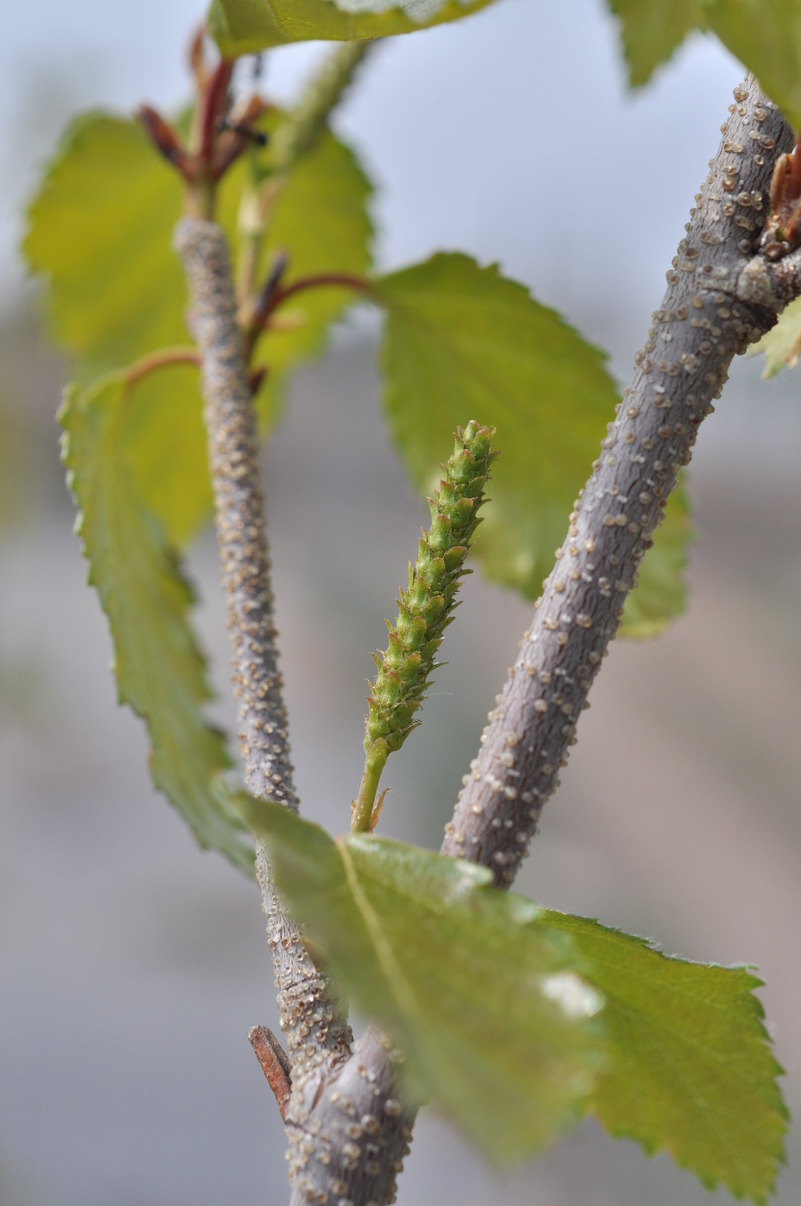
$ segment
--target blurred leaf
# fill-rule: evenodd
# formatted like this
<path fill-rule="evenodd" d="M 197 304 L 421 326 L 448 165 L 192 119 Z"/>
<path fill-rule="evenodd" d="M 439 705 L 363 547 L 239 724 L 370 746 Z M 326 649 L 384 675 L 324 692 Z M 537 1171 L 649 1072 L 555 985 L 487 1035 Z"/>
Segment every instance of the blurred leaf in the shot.
<path fill-rule="evenodd" d="M 610 1042 L 610 1062 L 599 1080 L 592 1111 L 613 1135 L 625 1135 L 639 1142 L 650 1155 L 664 1150 L 711 1188 L 723 1183 L 735 1195 L 761 1204 L 768 1200 L 781 1161 L 788 1114 L 775 1078 L 782 1073 L 773 1056 L 763 1023 L 763 1009 L 753 990 L 762 982 L 744 969 L 695 964 L 660 954 L 645 941 L 581 918 L 547 911 L 542 920 L 572 936 L 588 966 L 585 977 L 606 996 L 605 1018 Z"/>
<path fill-rule="evenodd" d="M 762 87 L 797 131 L 801 128 L 801 7 L 796 0 L 702 0 L 705 27 L 714 32 L 728 50 L 756 75 Z"/>
<path fill-rule="evenodd" d="M 124 436 L 126 412 L 136 407 L 135 392 L 119 374 L 108 377 L 90 389 L 70 388 L 60 416 L 64 429 L 64 459 L 79 510 L 80 531 L 90 568 L 89 581 L 97 588 L 110 625 L 115 651 L 115 668 L 120 702 L 127 703 L 146 722 L 151 742 L 151 772 L 155 784 L 179 810 L 202 846 L 217 848 L 239 867 L 253 874 L 253 852 L 242 832 L 244 826 L 215 779 L 230 766 L 223 735 L 203 720 L 202 707 L 209 695 L 203 659 L 186 618 L 194 598 L 157 521 L 140 505 L 127 461 Z"/>
<path fill-rule="evenodd" d="M 489 4 L 493 0 L 212 0 L 208 17 L 208 26 L 223 55 L 230 57 L 256 52 L 285 43 L 314 40 L 352 40 L 371 39 L 412 32 L 465 17 Z"/>
<path fill-rule="evenodd" d="M 0 393 L 0 530 L 24 515 L 32 478 L 29 456 L 25 430 L 19 412 L 10 406 L 4 391 Z"/>
<path fill-rule="evenodd" d="M 748 356 L 764 353 L 765 359 L 763 377 L 768 378 L 774 376 L 784 368 L 795 368 L 801 353 L 801 298 L 795 298 L 781 314 L 776 325 L 761 338 L 759 342 L 749 348 Z"/>
<path fill-rule="evenodd" d="M 698 26 L 703 0 L 616 0 L 608 0 L 609 7 L 621 24 L 621 37 L 631 85 L 636 87 L 646 84 L 656 68 L 669 60 L 689 32 Z"/>
<path fill-rule="evenodd" d="M 182 188 L 177 175 L 155 151 L 137 123 L 98 112 L 77 117 L 67 128 L 28 213 L 28 227 L 22 248 L 32 270 L 48 278 L 45 305 L 53 340 L 76 359 L 75 370 L 79 383 L 85 385 L 105 373 L 164 346 L 188 342 L 185 320 L 186 294 L 180 266 L 170 247 L 171 233 L 182 212 Z"/>
<path fill-rule="evenodd" d="M 801 129 L 801 8 L 796 0 L 608 0 L 611 10 L 620 18 L 622 39 L 631 82 L 635 86 L 646 83 L 657 66 L 667 60 L 692 29 L 714 33 L 728 50 L 758 77 L 761 86 L 796 129 Z"/>
<path fill-rule="evenodd" d="M 487 576 L 534 599 L 553 564 L 553 553 L 563 540 L 567 516 L 588 475 L 619 394 L 604 366 L 604 356 L 551 310 L 533 300 L 525 286 L 501 276 L 496 266 L 482 268 L 462 254 L 439 254 L 427 261 L 376 281 L 374 298 L 387 309 L 387 324 L 381 359 L 385 375 L 384 404 L 396 446 L 416 488 L 429 495 L 439 481 L 438 454 L 454 428 L 472 419 L 498 428 L 493 445 L 500 453 L 489 492 L 490 498 L 473 550 Z M 683 593 L 675 578 L 680 563 L 680 533 L 687 537 L 677 503 L 670 526 L 646 558 L 642 575 L 644 601 L 632 606 L 628 628 L 634 636 L 656 630 L 670 618 Z"/>
<path fill-rule="evenodd" d="M 182 188 L 178 177 L 153 149 L 136 123 L 102 114 L 90 114 L 71 124 L 31 206 L 24 249 L 32 270 L 47 277 L 46 306 L 54 340 L 76 358 L 75 373 L 81 385 L 166 346 L 189 342 L 185 318 L 187 298 L 181 265 L 171 248 L 172 230 L 182 211 Z M 362 273 L 369 267 L 372 230 L 366 209 L 370 188 L 352 152 L 328 134 L 297 165 L 276 197 L 259 267 L 263 272 L 276 248 L 286 248 L 291 254 L 291 276 L 330 271 Z M 145 505 L 160 519 L 171 542 L 184 545 L 209 515 L 210 494 L 197 374 L 186 371 L 163 377 L 161 371 L 142 385 L 131 421 L 130 467 Z M 329 289 L 303 295 L 290 311 L 302 324 L 295 330 L 268 333 L 257 360 L 270 360 L 271 376 L 259 406 L 264 423 L 275 419 L 281 382 L 296 363 L 320 350 L 328 326 L 352 299 L 346 291 Z M 250 165 L 236 164 L 220 191 L 219 214 L 237 256 L 242 245 L 237 212 Z"/>
<path fill-rule="evenodd" d="M 153 149 L 137 123 L 95 112 L 78 118 L 68 128 L 29 211 L 24 250 L 31 269 L 46 276 L 45 305 L 53 340 L 74 358 L 73 370 L 81 385 L 163 347 L 190 342 L 185 323 L 186 289 L 180 264 L 171 249 L 172 231 L 182 212 L 182 189 L 178 176 Z M 124 419 L 130 424 L 129 465 L 145 503 L 161 521 L 171 542 L 183 542 L 209 514 L 210 494 L 197 374 L 185 370 L 156 373 L 141 385 L 136 407 Z"/>
<path fill-rule="evenodd" d="M 308 931 L 313 946 L 356 1006 L 378 1021 L 405 1051 L 411 1091 L 448 1114 L 486 1154 L 504 1163 L 539 1150 L 577 1117 L 597 1077 L 604 1033 L 592 1016 L 603 1000 L 574 974 L 579 963 L 569 942 L 564 944 L 540 921 L 541 911 L 525 899 L 493 888 L 489 871 L 390 841 L 359 835 L 333 841 L 317 826 L 304 822 L 278 805 L 251 800 L 240 805 L 257 835 L 267 843 L 282 899 Z"/>
<path fill-rule="evenodd" d="M 654 545 L 647 553 L 642 564 L 637 587 L 627 598 L 619 635 L 633 639 L 648 639 L 659 635 L 670 621 L 685 611 L 687 596 L 686 573 L 689 547 L 694 537 L 691 507 L 680 476 L 678 486 L 669 497 L 663 521 L 654 534 Z"/>

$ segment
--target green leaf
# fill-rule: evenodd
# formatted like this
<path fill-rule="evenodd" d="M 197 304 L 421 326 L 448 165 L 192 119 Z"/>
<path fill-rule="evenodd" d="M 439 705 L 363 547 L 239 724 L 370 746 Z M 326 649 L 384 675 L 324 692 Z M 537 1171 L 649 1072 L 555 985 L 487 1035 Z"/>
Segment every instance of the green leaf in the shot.
<path fill-rule="evenodd" d="M 655 68 L 667 60 L 692 29 L 714 33 L 728 50 L 758 77 L 762 87 L 797 130 L 801 128 L 801 10 L 796 0 L 608 0 L 611 10 L 621 21 L 621 33 L 631 84 L 637 86 L 647 82 Z"/>
<path fill-rule="evenodd" d="M 701 0 L 614 0 L 608 0 L 610 9 L 621 21 L 621 36 L 630 82 L 635 87 L 647 83 L 654 70 L 668 60 L 685 39 L 686 35 L 698 25 Z"/>
<path fill-rule="evenodd" d="M 53 340 L 75 358 L 75 374 L 81 385 L 163 346 L 188 342 L 185 320 L 186 294 L 179 263 L 170 250 L 171 233 L 182 212 L 182 189 L 178 176 L 152 148 L 140 127 L 132 121 L 100 113 L 89 113 L 74 120 L 66 131 L 30 207 L 23 249 L 31 270 L 48 278 L 45 305 Z"/>
<path fill-rule="evenodd" d="M 489 502 L 474 544 L 475 555 L 487 576 L 534 599 L 552 566 L 554 550 L 561 544 L 571 506 L 587 477 L 619 395 L 605 368 L 603 354 L 584 340 L 552 310 L 534 301 L 524 286 L 501 276 L 496 266 L 482 268 L 463 254 L 438 254 L 428 261 L 377 280 L 375 298 L 388 311 L 382 358 L 385 376 L 384 405 L 397 448 L 415 487 L 427 495 L 437 487 L 439 453 L 454 428 L 472 418 L 497 428 L 493 446 L 501 453 L 493 471 Z M 642 577 L 648 600 L 631 606 L 629 628 L 636 636 L 657 628 L 669 618 L 682 593 L 675 577 L 683 560 L 677 553 L 678 535 L 685 532 L 677 504 L 670 526 L 646 558 Z M 670 589 L 660 598 L 654 583 L 670 582 Z"/>
<path fill-rule="evenodd" d="M 580 1102 L 552 1096 L 566 1074 L 591 1089 L 584 1103 L 612 1134 L 632 1137 L 650 1153 L 666 1151 L 711 1187 L 723 1182 L 735 1195 L 763 1204 L 771 1189 L 781 1157 L 788 1115 L 775 1079 L 782 1072 L 773 1057 L 763 1024 L 763 1010 L 753 991 L 762 983 L 745 969 L 696 964 L 662 955 L 647 942 L 583 918 L 538 909 L 524 898 L 495 889 L 486 869 L 393 842 L 357 834 L 334 842 L 319 828 L 303 822 L 277 805 L 239 798 L 238 805 L 259 838 L 266 842 L 282 896 L 308 933 L 316 952 L 357 1006 L 377 1019 L 406 1052 L 418 1092 L 428 1095 L 494 1157 L 506 1160 L 533 1152 L 558 1130 L 557 1119 Z M 567 1012 L 541 1016 L 543 985 Z M 603 1030 L 586 1025 L 601 1000 Z M 552 945 L 555 932 L 573 939 L 573 948 Z M 565 1070 L 551 1079 L 551 1061 L 565 1061 Z"/>
<path fill-rule="evenodd" d="M 722 1183 L 735 1195 L 763 1204 L 769 1197 L 783 1153 L 783 1137 L 789 1117 L 775 1078 L 782 1072 L 773 1057 L 763 1023 L 763 1008 L 753 992 L 762 982 L 744 969 L 695 964 L 660 954 L 645 941 L 582 918 L 547 912 L 544 921 L 571 935 L 588 965 L 585 976 L 606 998 L 605 1018 L 612 1057 L 598 1084 L 592 1109 L 608 1132 L 636 1139 L 650 1155 L 664 1150 L 711 1188 Z"/>
<path fill-rule="evenodd" d="M 280 44 L 313 40 L 347 41 L 378 38 L 412 32 L 465 17 L 489 4 L 493 0 L 212 0 L 208 18 L 208 27 L 223 55 L 230 57 L 261 51 Z"/>
<path fill-rule="evenodd" d="M 580 965 L 570 943 L 564 944 L 540 920 L 540 910 L 526 900 L 491 887 L 491 875 L 480 867 L 363 834 L 332 841 L 319 827 L 300 820 L 278 805 L 252 801 L 245 805 L 248 822 L 268 845 L 279 888 L 288 907 L 306 928 L 314 948 L 357 1007 L 377 1020 L 406 1053 L 410 1092 L 447 1113 L 486 1154 L 503 1163 L 536 1152 L 576 1118 L 596 1080 L 601 1059 L 602 1031 L 593 1015 L 603 1000 L 575 974 Z"/>
<path fill-rule="evenodd" d="M 185 318 L 187 295 L 181 267 L 171 248 L 172 230 L 182 211 L 182 189 L 178 177 L 153 149 L 136 123 L 102 114 L 90 114 L 71 124 L 31 206 L 24 250 L 32 270 L 47 277 L 46 307 L 54 340 L 75 358 L 75 375 L 81 385 L 163 347 L 189 342 Z M 290 276 L 330 271 L 362 274 L 369 267 L 372 230 L 366 209 L 370 188 L 352 152 L 328 134 L 296 166 L 277 195 L 259 265 L 263 272 L 276 248 L 287 248 L 291 257 Z M 171 541 L 182 546 L 209 516 L 210 498 L 204 434 L 196 373 L 164 377 L 159 372 L 140 390 L 131 423 L 130 467 L 145 505 L 161 520 Z M 294 330 L 269 333 L 257 359 L 270 361 L 271 374 L 259 407 L 265 424 L 275 419 L 281 382 L 298 362 L 320 350 L 328 326 L 352 299 L 350 294 L 334 289 L 305 294 L 290 311 L 303 324 Z M 239 202 L 249 169 L 244 162 L 235 166 L 220 192 L 219 213 L 238 258 L 245 244 L 238 225 Z"/>
<path fill-rule="evenodd" d="M 726 48 L 757 76 L 763 89 L 780 109 L 796 130 L 801 129 L 801 8 L 796 0 L 703 0 L 703 11 L 706 27 L 717 35 Z"/>
<path fill-rule="evenodd" d="M 201 708 L 209 696 L 202 659 L 186 617 L 194 598 L 159 524 L 140 504 L 125 453 L 126 413 L 137 406 L 135 392 L 120 375 L 111 375 L 89 390 L 71 387 L 60 416 L 64 428 L 63 455 L 80 514 L 80 531 L 90 568 L 89 581 L 96 586 L 109 621 L 115 652 L 115 668 L 120 702 L 126 703 L 146 721 L 151 743 L 151 772 L 155 784 L 179 810 L 202 846 L 217 848 L 239 867 L 253 874 L 253 851 L 243 833 L 242 823 L 216 779 L 230 764 L 223 735 L 204 720 Z M 165 376 L 187 370 L 165 370 Z"/>
<path fill-rule="evenodd" d="M 762 337 L 760 341 L 747 350 L 749 356 L 763 353 L 766 358 L 762 377 L 769 378 L 777 374 L 784 368 L 795 368 L 801 353 L 801 298 L 796 298 L 786 308 L 779 317 L 777 324 Z"/>
<path fill-rule="evenodd" d="M 660 634 L 670 621 L 685 610 L 687 594 L 686 572 L 689 547 L 694 537 L 690 504 L 680 476 L 679 484 L 668 500 L 663 522 L 654 534 L 654 544 L 643 560 L 637 588 L 628 596 L 619 635 L 633 639 L 650 639 Z"/>

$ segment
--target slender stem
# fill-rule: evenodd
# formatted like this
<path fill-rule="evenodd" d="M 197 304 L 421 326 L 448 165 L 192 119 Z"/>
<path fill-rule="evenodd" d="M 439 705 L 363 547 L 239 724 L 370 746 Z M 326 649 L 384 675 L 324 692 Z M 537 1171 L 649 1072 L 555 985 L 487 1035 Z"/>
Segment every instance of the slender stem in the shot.
<path fill-rule="evenodd" d="M 153 372 L 165 367 L 181 364 L 200 366 L 201 359 L 196 347 L 179 347 L 165 349 L 142 358 L 130 366 L 125 373 L 125 380 L 127 385 L 132 385 Z"/>
<path fill-rule="evenodd" d="M 184 265 L 190 288 L 194 328 L 203 364 L 203 386 L 218 539 L 233 655 L 233 682 L 239 705 L 239 740 L 248 790 L 255 796 L 277 800 L 297 811 L 278 656 L 263 501 L 259 480 L 256 423 L 239 327 L 228 251 L 222 229 L 210 222 L 187 218 L 176 228 L 175 245 Z M 258 847 L 257 864 L 278 992 L 279 1007 L 291 1065 L 292 1091 L 287 1113 L 289 1144 L 299 1162 L 303 1147 L 306 1121 L 323 1079 L 349 1056 L 352 1036 L 326 978 L 317 971 L 292 920 L 284 912 L 276 895 L 265 850 Z"/>
<path fill-rule="evenodd" d="M 260 312 L 258 317 L 263 326 L 276 310 L 292 297 L 307 290 L 323 287 L 347 288 L 368 294 L 372 292 L 372 283 L 365 278 L 350 274 L 340 273 L 326 273 L 301 278 L 273 292 L 267 303 Z"/>
<path fill-rule="evenodd" d="M 374 826 L 374 814 L 376 798 L 379 784 L 389 753 L 386 741 L 379 740 L 371 744 L 366 753 L 364 769 L 358 798 L 352 808 L 351 832 L 370 832 Z"/>

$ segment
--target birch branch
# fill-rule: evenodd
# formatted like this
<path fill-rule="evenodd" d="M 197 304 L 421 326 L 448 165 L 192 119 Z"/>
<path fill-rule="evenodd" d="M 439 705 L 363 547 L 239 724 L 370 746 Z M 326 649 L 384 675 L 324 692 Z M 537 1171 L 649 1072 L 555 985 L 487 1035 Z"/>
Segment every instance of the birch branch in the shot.
<path fill-rule="evenodd" d="M 250 392 L 225 237 L 218 226 L 202 219 L 186 219 L 177 226 L 174 243 L 183 261 L 190 289 L 194 332 L 202 359 L 203 387 L 218 540 L 233 656 L 232 661 L 234 691 L 239 703 L 239 740 L 248 791 L 254 796 L 276 800 L 297 812 L 281 676 L 279 669 L 263 502 L 259 479 L 256 419 Z M 351 1031 L 334 998 L 330 982 L 318 972 L 304 946 L 299 931 L 277 900 L 264 847 L 257 845 L 257 866 L 274 968 L 282 1030 L 286 1036 L 291 1074 L 291 1094 L 286 1114 L 290 1151 L 303 1135 L 303 1127 L 322 1080 L 350 1055 Z"/>
<path fill-rule="evenodd" d="M 754 249 L 767 213 L 766 195 L 775 156 L 790 147 L 793 136 L 779 114 L 749 79 L 737 89 L 721 144 L 668 277 L 668 291 L 637 361 L 635 376 L 569 521 L 568 533 L 507 683 L 489 722 L 445 838 L 443 853 L 465 856 L 492 868 L 500 884 L 510 884 L 575 738 L 575 725 L 603 656 L 619 625 L 622 609 L 682 464 L 688 463 L 698 427 L 725 383 L 731 359 L 772 326 L 784 303 L 801 292 L 801 252 L 775 262 Z M 311 986 L 311 1012 L 302 1018 L 298 995 L 286 1010 L 294 1077 L 288 1117 L 292 1205 L 382 1206 L 395 1200 L 395 1185 L 415 1119 L 396 1095 L 398 1056 L 374 1027 L 348 1058 L 349 1033 L 274 896 L 262 850 L 260 862 L 272 946 L 288 938 L 290 957 L 275 949 L 279 988 L 284 968 L 292 968 L 292 987 Z M 235 469 L 232 485 L 218 499 L 218 511 L 234 508 L 240 479 L 249 478 L 255 439 L 224 245 L 216 227 L 195 220 L 179 227 L 178 244 L 192 284 L 199 344 L 204 358 L 207 404 L 212 430 L 227 428 L 230 408 L 248 413 L 211 454 Z M 256 646 L 273 642 L 267 558 L 252 570 L 243 566 L 244 546 L 262 543 L 263 522 L 250 523 L 257 508 L 220 537 L 236 597 L 249 581 L 258 586 L 255 600 L 241 611 L 245 635 L 237 646 L 236 680 L 244 694 L 250 681 L 265 686 L 265 697 L 280 701 L 275 656 Z M 295 806 L 282 706 L 277 702 L 277 722 L 264 746 L 265 727 L 242 722 L 246 761 L 256 758 L 252 781 L 272 793 L 278 771 L 287 804 Z M 294 1068 L 311 1067 L 298 1100 Z M 258 620 L 267 626 L 269 641 L 258 635 Z M 264 678 L 252 667 L 264 658 Z"/>
<path fill-rule="evenodd" d="M 733 358 L 773 326 L 784 304 L 799 293 L 798 252 L 774 263 L 756 247 L 768 213 L 768 190 L 777 154 L 789 150 L 794 138 L 784 119 L 749 76 L 735 91 L 720 145 L 667 276 L 668 286 L 661 308 L 654 313 L 645 348 L 636 355 L 633 384 L 625 392 L 590 479 L 573 506 L 568 531 L 496 708 L 492 711 L 445 837 L 441 852 L 478 862 L 492 870 L 499 886 L 511 884 L 526 853 L 544 805 L 557 786 L 594 678 L 620 623 L 624 602 L 636 583 L 640 565 L 681 468 L 689 462 L 700 423 L 715 407 Z"/>

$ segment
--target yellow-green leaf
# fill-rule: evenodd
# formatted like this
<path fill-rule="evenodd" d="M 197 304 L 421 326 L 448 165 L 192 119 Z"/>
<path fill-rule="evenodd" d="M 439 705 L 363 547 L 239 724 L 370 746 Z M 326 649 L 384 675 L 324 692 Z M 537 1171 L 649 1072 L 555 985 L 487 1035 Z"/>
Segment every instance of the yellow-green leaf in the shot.
<path fill-rule="evenodd" d="M 32 270 L 46 278 L 45 308 L 54 341 L 74 358 L 75 377 L 82 386 L 159 348 L 188 342 L 185 319 L 186 295 L 179 263 L 170 249 L 171 233 L 182 212 L 182 190 L 179 177 L 151 147 L 138 123 L 102 113 L 89 113 L 74 120 L 65 132 L 30 207 L 23 251 Z"/>
<path fill-rule="evenodd" d="M 754 990 L 761 982 L 745 969 L 696 964 L 662 955 L 646 942 L 586 919 L 536 908 L 531 902 L 493 887 L 489 873 L 478 866 L 362 834 L 333 841 L 322 831 L 275 805 L 244 799 L 238 805 L 258 836 L 267 843 L 280 890 L 294 916 L 306 927 L 315 951 L 359 1008 L 376 1018 L 407 1053 L 416 1087 L 450 1115 L 490 1154 L 502 1160 L 532 1153 L 557 1132 L 562 1111 L 569 1106 L 564 1082 L 559 1103 L 550 1069 L 565 1060 L 563 1073 L 593 1086 L 571 1106 L 591 1110 L 612 1134 L 633 1137 L 649 1152 L 666 1151 L 710 1186 L 723 1183 L 736 1195 L 765 1203 L 780 1163 L 787 1113 L 775 1079 L 781 1071 L 773 1058 Z M 572 938 L 574 947 L 552 945 L 555 933 Z M 543 994 L 560 1009 L 541 1016 Z"/>
<path fill-rule="evenodd" d="M 703 15 L 706 28 L 714 32 L 728 50 L 756 75 L 762 88 L 780 109 L 795 129 L 801 130 L 801 7 L 796 0 L 703 0 Z"/>
<path fill-rule="evenodd" d="M 209 28 L 223 54 L 230 57 L 259 51 L 285 43 L 314 40 L 346 41 L 372 39 L 412 32 L 465 17 L 489 4 L 493 0 L 212 0 L 208 17 Z"/>
<path fill-rule="evenodd" d="M 728 50 L 756 75 L 763 89 L 779 107 L 796 129 L 801 129 L 801 9 L 796 0 L 608 0 L 611 10 L 621 21 L 621 33 L 631 84 L 645 84 L 656 67 L 667 59 L 693 29 L 714 33 Z"/>
<path fill-rule="evenodd" d="M 186 321 L 187 295 L 181 267 L 171 248 L 172 231 L 182 211 L 182 189 L 178 177 L 156 153 L 135 122 L 102 114 L 90 114 L 71 124 L 31 206 L 24 249 L 32 270 L 46 277 L 45 304 L 54 340 L 74 358 L 75 375 L 82 385 L 166 346 L 189 343 Z M 371 190 L 352 152 L 331 135 L 326 135 L 297 163 L 273 201 L 269 230 L 258 262 L 257 282 L 277 248 L 290 254 L 289 279 L 313 272 L 364 273 L 369 266 L 372 231 L 366 208 Z M 185 373 L 166 382 L 159 371 L 142 386 L 130 418 L 130 468 L 146 506 L 161 520 L 171 541 L 183 545 L 209 516 L 210 494 L 197 374 Z M 280 383 L 299 361 L 319 351 L 328 327 L 352 299 L 346 291 L 329 289 L 306 293 L 281 315 L 297 321 L 294 329 L 269 332 L 255 359 L 270 365 L 270 375 L 260 403 L 261 418 L 268 425 L 276 416 Z M 250 175 L 245 163 L 236 165 L 220 190 L 219 213 L 238 262 L 245 242 L 238 221 L 242 191 Z"/>
<path fill-rule="evenodd" d="M 382 358 L 385 380 L 384 405 L 396 445 L 414 485 L 426 495 L 437 485 L 439 452 L 455 427 L 473 418 L 498 429 L 493 443 L 499 454 L 474 548 L 476 557 L 487 576 L 534 599 L 552 566 L 554 551 L 562 542 L 571 505 L 585 482 L 618 398 L 617 388 L 605 368 L 603 353 L 589 344 L 554 311 L 536 302 L 524 286 L 501 276 L 496 266 L 481 268 L 464 254 L 438 254 L 428 261 L 376 281 L 375 298 L 388 311 Z M 644 561 L 640 586 L 632 600 L 627 627 L 632 635 L 646 635 L 664 625 L 683 603 L 682 573 L 688 529 L 679 504 L 673 504 L 673 514 Z"/>
<path fill-rule="evenodd" d="M 63 455 L 80 514 L 80 532 L 89 566 L 89 581 L 96 587 L 109 622 L 115 650 L 115 668 L 120 702 L 128 704 L 146 722 L 151 744 L 151 772 L 155 784 L 179 810 L 202 846 L 217 848 L 239 867 L 253 873 L 253 849 L 243 832 L 242 823 L 217 779 L 230 765 L 223 735 L 203 718 L 203 706 L 209 697 L 204 662 L 186 617 L 194 598 L 159 522 L 140 504 L 125 451 L 126 412 L 136 406 L 135 389 L 126 386 L 123 375 L 112 375 L 87 390 L 71 387 L 60 416 L 64 428 Z M 164 377 L 188 370 L 170 369 Z"/>
<path fill-rule="evenodd" d="M 801 298 L 796 298 L 786 308 L 779 317 L 777 324 L 762 337 L 760 341 L 749 349 L 749 355 L 764 353 L 765 359 L 763 374 L 764 378 L 770 378 L 785 368 L 795 368 L 801 353 Z"/>
<path fill-rule="evenodd" d="M 355 1006 L 377 1020 L 406 1053 L 410 1093 L 427 1099 L 453 1119 L 486 1154 L 504 1163 L 538 1151 L 576 1118 L 586 1103 L 602 1064 L 603 1031 L 595 1016 L 603 999 L 583 982 L 573 947 L 540 922 L 540 909 L 524 899 L 495 889 L 486 870 L 397 843 L 360 835 L 334 841 L 318 827 L 301 820 L 277 805 L 253 801 L 240 803 L 257 835 L 267 843 L 282 899 L 303 925 L 324 962 Z"/>
<path fill-rule="evenodd" d="M 702 0 L 612 0 L 608 0 L 609 7 L 621 22 L 621 38 L 631 85 L 638 86 L 645 84 L 655 69 L 670 58 L 686 37 L 698 24 Z"/>
<path fill-rule="evenodd" d="M 762 982 L 744 969 L 697 964 L 662 955 L 647 942 L 583 918 L 548 912 L 544 920 L 572 936 L 589 967 L 586 978 L 606 996 L 605 1020 L 609 1039 L 609 1062 L 598 1083 L 591 1109 L 609 1132 L 634 1138 L 651 1154 L 663 1151 L 697 1175 L 708 1188 L 724 1184 L 734 1195 L 762 1204 L 768 1200 L 783 1154 L 783 1140 L 788 1116 L 776 1079 L 782 1073 L 773 1056 L 763 1022 L 763 1008 L 753 992 Z"/>

